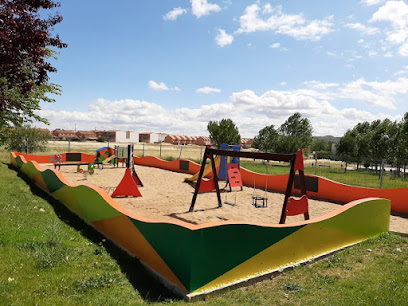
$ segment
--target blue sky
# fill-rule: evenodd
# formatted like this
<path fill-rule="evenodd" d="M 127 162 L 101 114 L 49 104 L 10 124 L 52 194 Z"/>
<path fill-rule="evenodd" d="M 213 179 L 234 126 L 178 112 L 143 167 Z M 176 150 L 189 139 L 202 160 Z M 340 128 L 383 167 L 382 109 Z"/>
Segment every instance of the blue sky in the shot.
<path fill-rule="evenodd" d="M 60 51 L 57 61 L 51 63 L 59 70 L 51 76 L 50 81 L 62 86 L 63 95 L 57 96 L 54 104 L 43 103 L 40 113 L 51 121 L 50 128 L 79 129 L 114 129 L 189 135 L 193 136 L 208 135 L 206 128 L 209 121 L 231 118 L 237 125 L 242 137 L 254 137 L 261 128 L 272 124 L 278 128 L 294 111 L 311 120 L 314 135 L 328 135 L 341 136 L 358 122 L 387 118 L 398 121 L 408 109 L 408 1 L 363 0 L 359 1 L 294 1 L 157 0 L 85 1 L 71 0 L 62 2 L 58 10 L 65 20 L 53 29 L 69 47 Z"/>

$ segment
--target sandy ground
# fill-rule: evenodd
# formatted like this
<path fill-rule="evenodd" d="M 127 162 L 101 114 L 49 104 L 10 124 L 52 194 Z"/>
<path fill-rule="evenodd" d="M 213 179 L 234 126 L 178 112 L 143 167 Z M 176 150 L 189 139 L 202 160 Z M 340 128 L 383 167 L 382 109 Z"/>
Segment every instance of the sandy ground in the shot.
<path fill-rule="evenodd" d="M 143 197 L 131 198 L 116 198 L 115 200 L 126 209 L 148 219 L 163 221 L 183 221 L 193 224 L 201 224 L 209 222 L 234 221 L 267 224 L 278 224 L 280 218 L 284 195 L 244 186 L 242 191 L 238 188 L 233 188 L 232 192 L 221 192 L 222 203 L 226 201 L 235 205 L 225 204 L 219 208 L 215 192 L 198 194 L 194 212 L 189 212 L 190 206 L 194 191 L 194 184 L 184 183 L 184 178 L 189 175 L 149 167 L 135 166 L 136 171 L 144 186 L 139 188 Z M 61 167 L 60 171 L 67 180 L 75 184 L 93 184 L 103 189 L 111 195 L 122 179 L 126 168 L 114 168 L 109 165 L 101 169 L 95 169 L 94 175 L 85 175 L 76 172 L 76 165 Z M 309 199 L 309 214 L 312 219 L 323 215 L 337 209 L 341 205 L 325 201 Z M 390 230 L 408 233 L 408 216 L 390 216 Z M 268 198 L 268 206 L 264 208 L 255 208 L 252 204 L 252 195 L 262 196 Z M 303 215 L 288 217 L 286 223 L 290 223 L 304 220 Z M 43 168 L 53 169 L 53 165 L 42 165 Z M 220 188 L 225 187 L 225 182 L 220 182 Z"/>

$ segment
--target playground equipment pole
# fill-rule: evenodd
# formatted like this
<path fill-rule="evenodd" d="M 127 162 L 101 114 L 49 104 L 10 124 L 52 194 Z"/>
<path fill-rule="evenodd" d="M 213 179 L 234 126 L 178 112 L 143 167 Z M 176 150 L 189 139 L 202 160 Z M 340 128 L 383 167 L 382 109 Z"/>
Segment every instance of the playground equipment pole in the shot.
<path fill-rule="evenodd" d="M 381 165 L 380 178 L 380 183 L 379 188 L 382 189 L 383 176 L 384 170 L 384 166 L 385 160 L 383 157 Z"/>
<path fill-rule="evenodd" d="M 381 165 L 380 178 L 380 184 L 379 188 L 382 189 L 383 178 L 384 172 L 385 162 L 385 158 L 383 158 L 382 161 Z M 387 135 L 383 135 L 381 139 L 385 141 L 387 141 L 389 138 L 389 136 Z"/>

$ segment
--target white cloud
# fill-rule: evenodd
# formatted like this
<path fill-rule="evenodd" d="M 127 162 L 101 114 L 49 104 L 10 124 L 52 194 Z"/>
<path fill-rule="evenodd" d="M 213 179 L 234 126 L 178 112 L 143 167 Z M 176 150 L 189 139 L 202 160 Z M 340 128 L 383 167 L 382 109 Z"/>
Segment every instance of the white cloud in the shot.
<path fill-rule="evenodd" d="M 383 21 L 391 23 L 392 29 L 386 32 L 388 42 L 393 44 L 400 45 L 399 54 L 403 56 L 408 56 L 408 5 L 403 1 L 387 1 L 384 5 L 379 8 L 373 15 L 370 21 L 373 22 L 378 22 Z"/>
<path fill-rule="evenodd" d="M 364 5 L 370 6 L 377 5 L 386 1 L 387 0 L 361 0 L 361 3 L 366 4 Z"/>
<path fill-rule="evenodd" d="M 169 90 L 168 86 L 164 83 L 163 82 L 159 83 L 157 83 L 154 81 L 150 80 L 148 83 L 150 88 L 156 91 L 165 91 Z"/>
<path fill-rule="evenodd" d="M 200 88 L 195 91 L 198 93 L 202 93 L 206 94 L 215 93 L 220 93 L 221 91 L 221 90 L 217 88 L 214 88 L 206 86 L 201 88 Z"/>
<path fill-rule="evenodd" d="M 270 48 L 274 49 L 275 48 L 279 48 L 280 47 L 280 43 L 278 42 L 279 43 L 274 43 L 269 46 Z"/>
<path fill-rule="evenodd" d="M 299 40 L 311 40 L 313 41 L 320 40 L 322 36 L 327 34 L 333 31 L 331 21 L 333 17 L 330 17 L 320 20 L 307 21 L 302 14 L 292 15 L 284 14 L 281 7 L 273 8 L 270 6 L 267 10 L 263 9 L 262 13 L 272 15 L 266 18 L 260 17 L 259 15 L 261 8 L 256 4 L 254 4 L 246 7 L 245 12 L 240 18 L 240 27 L 237 31 L 237 33 L 250 33 L 258 31 L 272 31 L 278 34 L 288 35 Z"/>
<path fill-rule="evenodd" d="M 215 39 L 217 44 L 222 47 L 223 47 L 232 43 L 234 39 L 235 38 L 231 35 L 226 33 L 226 31 L 222 29 L 218 29 L 218 33 Z"/>
<path fill-rule="evenodd" d="M 228 102 L 203 105 L 197 108 L 185 107 L 172 110 L 151 102 L 129 99 L 110 101 L 102 98 L 92 102 L 86 112 L 72 111 L 74 112 L 52 110 L 52 105 L 42 109 L 39 114 L 49 120 L 51 124 L 51 129 L 59 128 L 72 129 L 74 123 L 84 129 L 110 129 L 144 131 L 191 135 L 195 136 L 208 135 L 206 127 L 209 121 L 230 118 L 237 124 L 242 137 L 254 137 L 262 127 L 273 124 L 279 126 L 296 111 L 311 120 L 314 130 L 314 135 L 327 135 L 342 136 L 346 130 L 353 127 L 359 122 L 381 119 L 400 120 L 402 116 L 388 114 L 378 111 L 379 108 L 394 109 L 399 97 L 408 94 L 408 77 L 395 79 L 383 82 L 373 81 L 367 81 L 361 78 L 349 83 L 324 83 L 316 80 L 304 82 L 302 87 L 294 90 L 269 90 L 259 95 L 251 90 L 232 92 Z M 357 105 L 363 103 L 369 105 L 373 112 L 357 109 Z M 219 92 L 219 88 L 203 87 L 201 92 L 207 93 L 214 92 Z M 355 107 L 340 107 L 344 101 L 354 102 Z M 408 67 L 403 68 L 408 72 Z"/>
<path fill-rule="evenodd" d="M 222 9 L 216 4 L 208 3 L 208 1 L 206 0 L 190 0 L 192 5 L 192 13 L 198 18 L 202 17 L 203 16 L 208 15 L 212 12 L 218 12 Z"/>
<path fill-rule="evenodd" d="M 361 32 L 366 35 L 372 35 L 376 34 L 380 32 L 378 28 L 373 27 L 369 27 L 364 25 L 360 23 L 350 23 L 346 24 L 346 27 L 357 30 Z"/>
<path fill-rule="evenodd" d="M 164 20 L 169 20 L 173 21 L 177 19 L 180 15 L 187 13 L 187 10 L 180 7 L 176 8 L 173 9 L 173 10 L 169 12 L 165 15 L 163 17 Z"/>
<path fill-rule="evenodd" d="M 154 81 L 150 80 L 148 83 L 149 87 L 154 90 L 157 91 L 167 91 L 171 90 L 176 91 L 180 91 L 180 88 L 176 87 L 172 88 L 169 88 L 166 84 L 162 82 L 158 83 Z"/>
<path fill-rule="evenodd" d="M 282 86 L 286 86 L 287 84 L 287 82 L 281 82 L 280 85 Z"/>

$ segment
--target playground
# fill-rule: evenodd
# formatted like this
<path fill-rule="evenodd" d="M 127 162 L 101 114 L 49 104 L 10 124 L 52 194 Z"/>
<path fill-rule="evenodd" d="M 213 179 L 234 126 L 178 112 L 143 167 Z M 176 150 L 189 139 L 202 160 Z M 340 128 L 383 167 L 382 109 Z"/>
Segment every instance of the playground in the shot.
<path fill-rule="evenodd" d="M 219 208 L 217 204 L 217 198 L 215 192 L 200 193 L 193 212 L 188 211 L 194 191 L 194 184 L 189 184 L 184 181 L 188 174 L 174 172 L 156 168 L 136 165 L 135 169 L 144 186 L 139 188 L 143 197 L 133 197 L 115 198 L 116 202 L 130 212 L 150 220 L 171 222 L 180 221 L 192 224 L 200 224 L 227 221 L 260 224 L 278 224 L 285 194 L 271 191 L 266 192 L 262 189 L 244 186 L 242 191 L 238 188 L 233 188 L 230 193 L 228 189 L 221 192 L 222 202 L 228 201 L 237 206 L 225 204 Z M 66 179 L 74 185 L 87 184 L 98 186 L 111 195 L 124 176 L 124 167 L 116 168 L 105 166 L 103 170 L 95 167 L 95 174 L 87 176 L 77 172 L 75 166 L 62 167 L 60 171 Z M 309 199 L 309 213 L 312 220 L 340 208 L 342 204 L 321 200 Z M 408 219 L 398 216 L 390 215 L 390 230 L 408 233 Z M 268 206 L 256 208 L 251 204 L 253 194 L 268 198 Z M 303 215 L 287 217 L 286 224 L 303 221 Z M 43 169 L 53 169 L 53 164 L 42 164 Z M 226 183 L 220 181 L 219 186 L 222 191 Z"/>
<path fill-rule="evenodd" d="M 344 185 L 323 178 L 304 175 L 303 156 L 301 150 L 294 154 L 283 154 L 240 152 L 231 147 L 225 150 L 206 147 L 201 165 L 187 160 L 164 161 L 155 157 L 134 157 L 132 145 L 122 149 L 101 148 L 95 155 L 71 152 L 56 155 L 40 156 L 12 153 L 10 162 L 36 184 L 108 238 L 137 258 L 144 264 L 158 273 L 165 284 L 175 293 L 190 299 L 239 283 L 244 285 L 249 280 L 261 279 L 286 267 L 305 262 L 362 241 L 368 238 L 387 231 L 408 232 L 406 219 L 389 214 L 391 210 L 407 213 L 407 189 L 373 189 Z M 289 174 L 277 175 L 258 174 L 239 167 L 239 161 L 241 157 L 290 163 Z"/>

